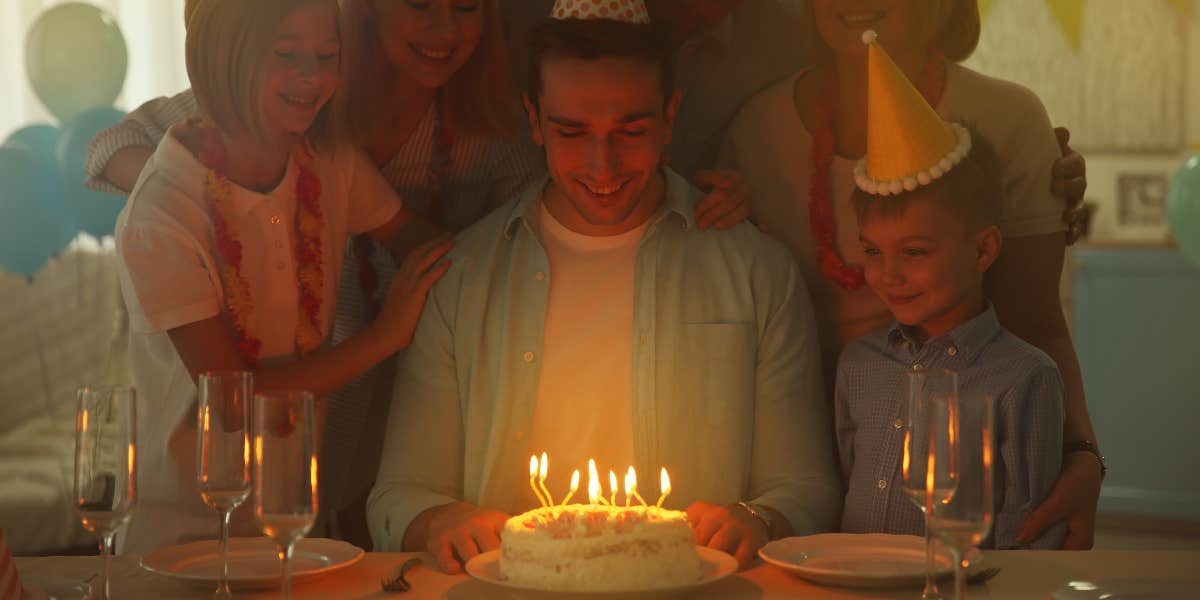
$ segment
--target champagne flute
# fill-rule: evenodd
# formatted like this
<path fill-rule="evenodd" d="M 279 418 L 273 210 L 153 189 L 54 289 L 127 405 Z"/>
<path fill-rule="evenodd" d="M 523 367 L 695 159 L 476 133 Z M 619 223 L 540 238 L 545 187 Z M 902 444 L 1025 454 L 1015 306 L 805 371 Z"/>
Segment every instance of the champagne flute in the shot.
<path fill-rule="evenodd" d="M 110 599 L 109 566 L 115 533 L 131 519 L 137 496 L 136 473 L 136 394 L 133 388 L 104 388 L 85 386 L 77 389 L 73 501 L 85 528 L 100 537 L 101 568 L 95 592 L 97 600 Z"/>
<path fill-rule="evenodd" d="M 935 422 L 944 422 L 949 418 L 950 400 L 957 396 L 957 373 L 942 369 L 920 369 L 905 374 L 901 412 L 904 426 L 904 437 L 901 475 L 904 493 L 924 514 L 925 522 L 926 574 L 922 600 L 937 600 L 942 598 L 936 582 L 936 569 L 932 535 L 929 525 L 929 503 L 945 503 L 954 495 L 955 479 L 950 463 L 937 463 L 931 473 L 928 458 L 931 435 L 944 435 L 948 431 L 944 428 L 930 426 Z M 952 443 L 953 440 L 943 439 L 941 443 Z"/>
<path fill-rule="evenodd" d="M 318 507 L 317 459 L 314 432 L 314 399 L 311 393 L 304 391 L 281 391 L 255 395 L 253 411 L 254 453 L 254 513 L 265 536 L 279 544 L 282 574 L 282 597 L 287 600 L 291 590 L 290 564 L 295 543 L 306 535 L 313 525 Z"/>
<path fill-rule="evenodd" d="M 250 462 L 249 458 L 250 412 L 248 404 L 252 396 L 253 377 L 251 373 L 242 371 L 226 372 L 207 372 L 200 375 L 197 415 L 197 483 L 202 500 L 217 511 L 220 517 L 219 551 L 221 558 L 221 572 L 219 584 L 214 594 L 214 598 L 232 598 L 228 580 L 228 542 L 231 513 L 248 497 L 250 490 Z"/>
<path fill-rule="evenodd" d="M 991 395 L 982 395 L 951 401 L 951 416 L 946 424 L 948 436 L 931 436 L 930 463 L 950 462 L 956 466 L 957 485 L 953 495 L 947 502 L 935 502 L 930 505 L 929 527 L 938 538 L 950 548 L 954 561 L 955 585 L 955 600 L 965 599 L 965 553 L 972 547 L 980 544 L 992 527 L 994 508 L 993 478 L 995 401 Z M 947 438 L 954 443 L 948 444 L 943 441 Z"/>

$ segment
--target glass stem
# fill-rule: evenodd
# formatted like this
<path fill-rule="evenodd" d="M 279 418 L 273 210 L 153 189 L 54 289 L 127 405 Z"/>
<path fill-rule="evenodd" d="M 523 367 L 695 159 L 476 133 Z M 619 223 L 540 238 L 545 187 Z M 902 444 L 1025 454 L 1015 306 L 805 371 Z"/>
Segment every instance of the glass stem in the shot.
<path fill-rule="evenodd" d="M 219 513 L 221 518 L 221 527 L 219 541 L 219 549 L 222 567 L 220 580 L 216 595 L 222 598 L 228 598 L 232 596 L 229 587 L 229 569 L 228 552 L 230 519 L 231 515 L 229 510 L 225 509 L 219 509 Z"/>
<path fill-rule="evenodd" d="M 925 586 L 922 595 L 922 600 L 940 600 L 941 596 L 937 585 L 933 543 L 933 539 L 929 525 L 929 519 L 926 515 L 925 540 L 925 557 L 926 561 L 925 578 Z"/>
<path fill-rule="evenodd" d="M 958 547 L 953 547 L 951 550 L 954 562 L 954 574 L 955 596 L 955 600 L 965 600 L 966 596 L 966 573 L 965 562 L 963 558 L 964 553 Z"/>
<path fill-rule="evenodd" d="M 112 552 L 112 546 L 114 537 L 114 533 L 103 533 L 100 537 L 101 565 L 98 586 L 97 600 L 107 600 L 111 597 L 109 583 L 109 569 Z"/>
<path fill-rule="evenodd" d="M 282 566 L 282 596 L 283 600 L 290 600 L 291 596 L 291 564 L 290 564 L 293 553 L 294 543 L 288 543 L 282 547 L 280 555 Z"/>

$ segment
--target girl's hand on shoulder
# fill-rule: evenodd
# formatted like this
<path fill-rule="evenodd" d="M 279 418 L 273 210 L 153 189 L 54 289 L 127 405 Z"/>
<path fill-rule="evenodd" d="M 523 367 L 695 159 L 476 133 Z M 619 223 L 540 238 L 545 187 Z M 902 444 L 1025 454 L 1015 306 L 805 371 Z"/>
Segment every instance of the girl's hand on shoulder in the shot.
<path fill-rule="evenodd" d="M 705 170 L 695 173 L 695 182 L 703 189 L 709 190 L 707 195 L 696 208 L 697 227 L 702 231 L 714 226 L 720 230 L 728 229 L 750 218 L 751 189 L 738 172 L 730 171 Z"/>
<path fill-rule="evenodd" d="M 453 238 L 447 232 L 411 251 L 396 272 L 376 325 L 387 338 L 396 342 L 399 348 L 406 348 L 411 341 L 430 289 L 449 269 L 451 261 L 443 259 L 453 246 Z"/>

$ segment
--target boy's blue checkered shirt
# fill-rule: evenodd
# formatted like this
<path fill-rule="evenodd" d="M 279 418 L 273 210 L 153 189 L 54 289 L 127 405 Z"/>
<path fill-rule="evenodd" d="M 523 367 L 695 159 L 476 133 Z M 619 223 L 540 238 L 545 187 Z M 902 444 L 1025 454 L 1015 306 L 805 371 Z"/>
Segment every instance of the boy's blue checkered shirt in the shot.
<path fill-rule="evenodd" d="M 919 345 L 898 322 L 849 343 L 839 359 L 836 386 L 836 430 L 841 469 L 847 489 L 842 520 L 842 531 L 923 534 L 923 513 L 903 494 L 900 470 L 904 432 L 901 410 L 903 373 L 919 368 L 946 369 L 958 372 L 960 397 L 967 400 L 989 394 L 996 398 L 996 437 L 999 459 L 995 465 L 995 516 L 993 535 L 984 545 L 997 548 L 1021 547 L 1014 540 L 1024 520 L 1048 494 L 1059 473 L 1061 459 L 1064 385 L 1055 363 L 1046 354 L 1002 328 L 991 306 L 985 312 L 938 338 Z M 1062 545 L 1067 529 L 1060 522 L 1027 547 L 1056 548 Z"/>

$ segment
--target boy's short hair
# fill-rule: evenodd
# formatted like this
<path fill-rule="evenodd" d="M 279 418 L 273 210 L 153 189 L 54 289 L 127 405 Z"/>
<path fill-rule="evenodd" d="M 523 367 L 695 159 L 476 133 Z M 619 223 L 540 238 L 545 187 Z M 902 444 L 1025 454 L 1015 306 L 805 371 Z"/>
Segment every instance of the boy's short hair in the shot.
<path fill-rule="evenodd" d="M 972 145 L 968 155 L 940 178 L 927 185 L 896 195 L 882 196 L 870 194 L 856 187 L 851 198 L 855 214 L 860 224 L 866 216 L 896 217 L 903 214 L 909 200 L 916 198 L 931 199 L 962 221 L 971 234 L 991 226 L 998 225 L 1002 208 L 1002 182 L 998 160 L 992 146 L 975 131 L 970 129 Z"/>
<path fill-rule="evenodd" d="M 640 24 L 608 19 L 564 19 L 542 18 L 531 30 L 528 39 L 529 54 L 528 89 L 530 101 L 538 108 L 543 85 L 541 65 L 546 58 L 573 58 L 587 60 L 597 60 L 603 58 L 628 58 L 659 66 L 660 84 L 665 106 L 674 93 L 674 70 L 670 37 L 666 29 L 658 24 Z"/>
<path fill-rule="evenodd" d="M 188 11 L 185 50 L 187 72 L 198 107 L 222 132 L 247 133 L 258 139 L 265 139 L 264 120 L 260 103 L 261 79 L 260 71 L 280 25 L 291 11 L 304 5 L 323 0 L 190 0 L 184 9 Z M 322 109 L 310 127 L 307 137 L 313 142 L 322 141 L 331 135 L 330 102 Z"/>

